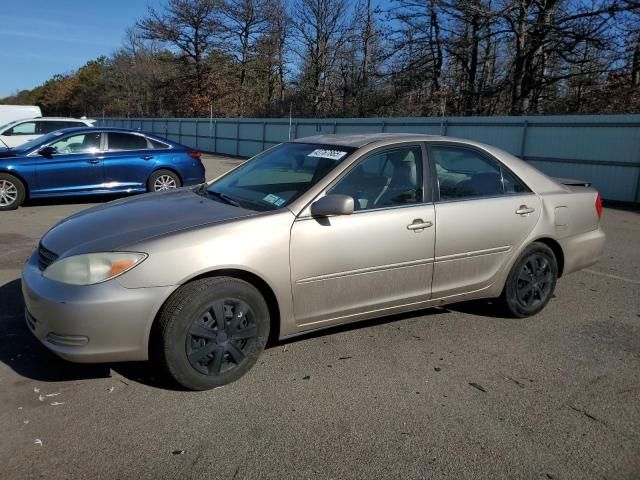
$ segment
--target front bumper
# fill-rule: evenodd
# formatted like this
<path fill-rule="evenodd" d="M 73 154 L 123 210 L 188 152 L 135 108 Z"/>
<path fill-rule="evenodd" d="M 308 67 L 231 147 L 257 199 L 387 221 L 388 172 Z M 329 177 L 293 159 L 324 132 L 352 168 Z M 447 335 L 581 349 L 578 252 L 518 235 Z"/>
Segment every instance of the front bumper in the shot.
<path fill-rule="evenodd" d="M 88 286 L 68 285 L 44 278 L 38 264 L 37 250 L 25 263 L 22 273 L 22 288 L 25 304 L 25 319 L 30 330 L 45 346 L 66 360 L 84 363 L 147 360 L 149 334 L 151 326 L 159 308 L 175 287 L 159 287 L 127 289 L 114 280 Z"/>

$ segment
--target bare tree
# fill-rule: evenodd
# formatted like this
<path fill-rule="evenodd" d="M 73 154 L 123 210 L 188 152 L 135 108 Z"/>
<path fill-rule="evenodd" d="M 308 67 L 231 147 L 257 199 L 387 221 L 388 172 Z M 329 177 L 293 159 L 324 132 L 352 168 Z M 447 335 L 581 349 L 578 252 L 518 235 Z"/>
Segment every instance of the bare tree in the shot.
<path fill-rule="evenodd" d="M 311 96 L 311 106 L 310 113 L 315 116 L 326 113 L 328 96 L 330 95 L 331 78 L 339 53 L 350 35 L 351 27 L 346 0 L 297 0 L 294 4 L 291 23 L 297 44 L 294 48 L 302 62 L 301 67 L 301 73 L 303 89 Z"/>
<path fill-rule="evenodd" d="M 196 90 L 196 94 L 203 97 L 207 97 L 206 86 L 207 66 L 206 57 L 211 52 L 218 42 L 219 26 L 217 17 L 219 13 L 220 5 L 218 0 L 168 0 L 162 11 L 149 6 L 148 13 L 149 17 L 135 23 L 144 38 L 163 42 L 176 51 L 184 59 L 186 64 L 193 65 Z"/>

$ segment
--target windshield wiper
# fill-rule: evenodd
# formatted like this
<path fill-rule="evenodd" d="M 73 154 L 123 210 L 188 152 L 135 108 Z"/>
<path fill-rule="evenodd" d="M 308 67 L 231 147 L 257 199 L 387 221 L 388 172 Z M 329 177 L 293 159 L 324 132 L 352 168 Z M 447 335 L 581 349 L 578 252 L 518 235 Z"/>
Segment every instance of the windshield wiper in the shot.
<path fill-rule="evenodd" d="M 223 193 L 211 190 L 204 190 L 205 193 L 216 197 L 222 200 L 226 203 L 236 207 L 241 207 L 240 203 Z"/>

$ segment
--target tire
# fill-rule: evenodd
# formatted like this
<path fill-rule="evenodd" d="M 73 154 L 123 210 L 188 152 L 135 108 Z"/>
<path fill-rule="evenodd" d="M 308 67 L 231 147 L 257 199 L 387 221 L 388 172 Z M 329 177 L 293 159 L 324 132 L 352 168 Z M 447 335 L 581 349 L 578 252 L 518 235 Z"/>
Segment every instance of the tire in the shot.
<path fill-rule="evenodd" d="M 5 210 L 13 210 L 18 208 L 24 201 L 26 197 L 26 190 L 24 184 L 19 179 L 12 175 L 4 173 L 0 173 L 0 211 Z"/>
<path fill-rule="evenodd" d="M 147 182 L 147 190 L 150 192 L 154 192 L 174 189 L 179 188 L 182 184 L 180 177 L 172 171 L 165 169 L 161 169 L 152 173 Z"/>
<path fill-rule="evenodd" d="M 539 242 L 534 242 L 525 249 L 513 266 L 506 281 L 501 297 L 501 301 L 508 314 L 518 318 L 528 317 L 536 314 L 544 308 L 553 296 L 558 276 L 558 264 L 554 252 L 546 245 Z"/>
<path fill-rule="evenodd" d="M 228 277 L 217 277 L 198 280 L 180 287 L 167 301 L 159 313 L 151 346 L 153 357 L 175 382 L 188 390 L 205 390 L 225 385 L 239 379 L 253 366 L 264 349 L 269 335 L 270 324 L 269 309 L 263 297 L 257 289 L 245 281 Z M 224 317 L 222 335 L 218 334 L 220 330 L 219 317 Z"/>

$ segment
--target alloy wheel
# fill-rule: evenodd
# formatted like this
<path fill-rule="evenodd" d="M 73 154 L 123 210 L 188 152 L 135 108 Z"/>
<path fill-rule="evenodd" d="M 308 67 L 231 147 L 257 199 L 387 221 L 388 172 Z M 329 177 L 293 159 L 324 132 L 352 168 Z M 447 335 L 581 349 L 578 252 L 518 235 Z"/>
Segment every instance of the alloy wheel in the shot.
<path fill-rule="evenodd" d="M 155 179 L 154 184 L 154 190 L 159 191 L 168 190 L 177 188 L 176 180 L 169 175 L 161 175 Z"/>
<path fill-rule="evenodd" d="M 18 196 L 18 190 L 15 184 L 7 180 L 0 180 L 0 206 L 5 207 L 13 204 L 17 200 Z"/>
<path fill-rule="evenodd" d="M 544 255 L 538 254 L 533 254 L 526 259 L 517 278 L 516 296 L 519 302 L 524 306 L 528 308 L 546 301 L 551 292 L 553 281 L 553 275 L 549 261 Z"/>
<path fill-rule="evenodd" d="M 226 373 L 242 364 L 247 359 L 247 350 L 252 340 L 258 336 L 258 329 L 252 312 L 247 303 L 236 299 L 216 300 L 192 323 L 186 338 L 186 351 L 189 362 L 194 369 L 205 375 L 216 376 Z"/>

